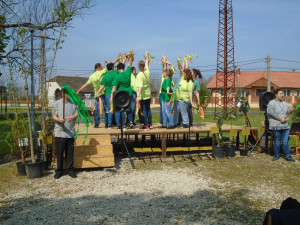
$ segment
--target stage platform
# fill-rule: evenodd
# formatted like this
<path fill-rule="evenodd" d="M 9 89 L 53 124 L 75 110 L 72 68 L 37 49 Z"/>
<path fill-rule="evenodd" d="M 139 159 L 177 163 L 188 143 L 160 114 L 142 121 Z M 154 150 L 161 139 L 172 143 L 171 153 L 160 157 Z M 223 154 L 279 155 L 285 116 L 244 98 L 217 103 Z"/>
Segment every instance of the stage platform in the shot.
<path fill-rule="evenodd" d="M 131 155 L 134 156 L 139 156 L 145 154 L 157 154 L 165 159 L 168 152 L 195 152 L 199 151 L 212 152 L 212 147 L 215 142 L 215 133 L 216 123 L 208 123 L 204 122 L 202 123 L 194 124 L 194 126 L 189 128 L 177 128 L 173 129 L 159 128 L 162 124 L 153 124 L 153 128 L 149 130 L 142 130 L 138 129 L 143 125 L 136 125 L 135 128 L 123 130 L 123 137 Z M 115 155 L 122 151 L 126 154 L 121 139 L 121 131 L 114 127 L 110 129 L 105 129 L 104 124 L 100 124 L 99 128 L 89 127 L 87 139 L 84 145 L 83 144 L 85 137 L 85 132 L 79 134 L 74 147 L 74 168 L 88 168 L 115 167 Z M 222 132 L 231 132 L 235 133 L 236 147 L 239 148 L 239 137 L 246 134 L 244 127 L 240 126 L 222 125 Z M 75 128 L 82 132 L 85 128 L 84 124 L 80 124 L 78 128 L 77 124 Z M 257 135 L 258 129 L 256 128 L 249 128 L 250 132 Z"/>

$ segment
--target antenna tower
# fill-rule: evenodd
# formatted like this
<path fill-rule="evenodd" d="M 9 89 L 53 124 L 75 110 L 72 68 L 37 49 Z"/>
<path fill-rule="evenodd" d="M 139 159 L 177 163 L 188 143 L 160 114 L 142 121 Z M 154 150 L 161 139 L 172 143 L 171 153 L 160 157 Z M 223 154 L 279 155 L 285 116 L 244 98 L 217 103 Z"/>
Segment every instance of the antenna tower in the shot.
<path fill-rule="evenodd" d="M 216 77 L 216 86 L 215 107 L 215 111 L 214 116 L 215 118 L 222 113 L 235 114 L 236 108 L 236 101 L 235 78 L 235 73 L 234 50 L 234 46 L 233 23 L 233 17 L 232 0 L 219 0 L 219 16 L 218 39 L 217 66 Z"/>

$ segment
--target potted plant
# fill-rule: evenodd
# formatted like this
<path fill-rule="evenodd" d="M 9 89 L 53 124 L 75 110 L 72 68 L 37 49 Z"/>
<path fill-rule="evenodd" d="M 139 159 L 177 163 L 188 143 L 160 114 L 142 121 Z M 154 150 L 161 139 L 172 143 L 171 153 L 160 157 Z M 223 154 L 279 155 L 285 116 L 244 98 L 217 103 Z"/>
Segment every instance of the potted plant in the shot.
<path fill-rule="evenodd" d="M 217 119 L 218 134 L 217 132 L 216 137 L 217 145 L 214 145 L 212 151 L 213 151 L 213 155 L 216 159 L 219 158 L 224 158 L 224 151 L 225 141 L 223 135 L 222 127 L 224 120 L 225 119 L 229 116 L 228 115 L 227 113 L 223 113 L 219 115 L 217 115 L 218 121 Z"/>
<path fill-rule="evenodd" d="M 28 154 L 29 147 L 28 144 L 28 131 L 27 122 L 24 120 L 23 115 L 18 115 L 20 114 L 16 113 L 16 119 L 14 120 L 10 120 L 11 127 L 11 131 L 12 132 L 7 135 L 5 140 L 7 144 L 10 148 L 12 156 L 17 160 L 21 160 L 20 161 L 16 163 L 17 169 L 19 175 L 22 176 L 26 175 L 25 164 L 25 159 Z"/>

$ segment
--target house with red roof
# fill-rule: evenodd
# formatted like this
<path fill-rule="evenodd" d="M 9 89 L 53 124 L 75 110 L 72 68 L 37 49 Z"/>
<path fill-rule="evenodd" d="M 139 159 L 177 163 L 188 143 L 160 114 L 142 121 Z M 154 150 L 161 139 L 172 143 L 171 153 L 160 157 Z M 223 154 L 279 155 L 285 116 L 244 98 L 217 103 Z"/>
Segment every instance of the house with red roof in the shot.
<path fill-rule="evenodd" d="M 259 93 L 267 90 L 267 71 L 240 71 L 236 76 L 236 87 L 237 93 L 246 97 L 251 107 L 259 108 Z M 271 91 L 274 91 L 274 89 L 282 89 L 284 93 L 284 100 L 291 104 L 295 103 L 300 96 L 300 72 L 292 71 L 270 71 L 270 77 Z M 222 97 L 222 90 L 216 90 L 216 75 L 207 83 L 206 87 L 211 90 L 212 95 L 213 99 Z"/>

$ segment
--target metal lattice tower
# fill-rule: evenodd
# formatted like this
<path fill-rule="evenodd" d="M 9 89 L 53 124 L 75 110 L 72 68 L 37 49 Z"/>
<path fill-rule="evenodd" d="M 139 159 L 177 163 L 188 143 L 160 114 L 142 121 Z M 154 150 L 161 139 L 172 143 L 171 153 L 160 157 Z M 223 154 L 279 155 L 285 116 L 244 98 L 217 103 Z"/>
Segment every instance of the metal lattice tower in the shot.
<path fill-rule="evenodd" d="M 233 23 L 233 17 L 232 0 L 219 0 L 219 16 L 218 39 L 217 67 L 216 76 L 216 86 L 215 107 L 215 119 L 220 113 L 224 113 L 235 114 L 235 101 L 236 97 L 235 82 L 235 73 L 234 50 L 234 46 Z"/>

